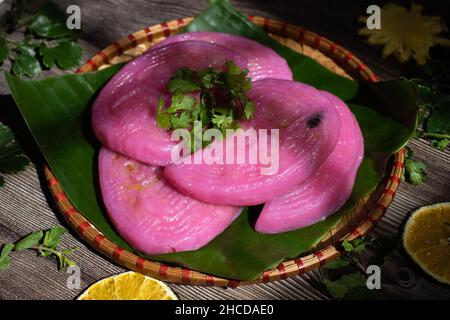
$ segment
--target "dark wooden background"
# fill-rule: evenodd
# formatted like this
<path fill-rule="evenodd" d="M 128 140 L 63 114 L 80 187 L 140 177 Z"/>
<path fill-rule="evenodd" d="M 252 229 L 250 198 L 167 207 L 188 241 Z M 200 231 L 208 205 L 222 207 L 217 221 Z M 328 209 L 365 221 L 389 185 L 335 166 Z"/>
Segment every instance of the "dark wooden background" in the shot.
<path fill-rule="evenodd" d="M 295 1 L 257 0 L 232 1 L 239 9 L 248 14 L 270 17 L 301 26 L 332 39 L 355 53 L 383 79 L 389 79 L 412 75 L 416 68 L 412 62 L 402 66 L 393 59 L 381 60 L 379 49 L 366 45 L 356 33 L 360 25 L 357 21 L 357 17 L 364 14 L 368 4 L 381 4 L 386 1 L 361 0 L 355 1 L 344 0 L 340 1 L 302 0 Z M 28 136 L 2 78 L 0 82 L 0 119 L 12 126 L 32 157 L 33 164 L 20 174 L 6 176 L 6 185 L 0 189 L 0 243 L 15 241 L 22 236 L 38 229 L 48 228 L 59 224 L 66 225 L 61 216 L 55 209 L 46 189 L 41 168 L 42 159 Z M 81 7 L 83 33 L 80 41 L 85 51 L 84 56 L 85 60 L 101 49 L 123 36 L 148 26 L 176 18 L 196 15 L 207 6 L 206 1 L 188 0 L 179 1 L 143 0 L 129 1 L 117 0 L 90 1 L 86 0 L 57 0 L 62 9 L 74 3 Z M 74 299 L 85 287 L 100 279 L 125 270 L 100 256 L 83 244 L 77 236 L 72 233 L 64 238 L 62 245 L 66 247 L 78 246 L 79 250 L 74 256 L 82 271 L 81 290 L 66 288 L 67 274 L 57 270 L 55 262 L 51 259 L 37 258 L 33 252 L 26 251 L 14 253 L 10 269 L 0 275 L 0 299 Z M 397 234 L 404 217 L 416 207 L 442 201 L 450 201 L 450 151 L 441 152 L 430 147 L 426 140 L 413 140 L 410 145 L 419 160 L 424 160 L 429 166 L 429 179 L 426 183 L 416 187 L 406 183 L 402 184 L 391 207 L 374 232 L 383 235 Z M 235 289 L 213 288 L 171 285 L 180 298 L 189 299 L 324 299 L 329 298 L 320 281 L 320 270 L 293 278 L 273 283 L 240 287 Z M 386 290 L 398 298 L 439 298 L 450 299 L 450 290 L 431 280 L 401 256 L 393 258 L 383 276 Z M 431 1 L 423 1 L 428 14 L 448 15 L 448 4 Z M 407 285 L 399 285 L 399 271 L 413 270 L 414 280 Z M 21 38 L 16 33 L 11 38 Z"/>

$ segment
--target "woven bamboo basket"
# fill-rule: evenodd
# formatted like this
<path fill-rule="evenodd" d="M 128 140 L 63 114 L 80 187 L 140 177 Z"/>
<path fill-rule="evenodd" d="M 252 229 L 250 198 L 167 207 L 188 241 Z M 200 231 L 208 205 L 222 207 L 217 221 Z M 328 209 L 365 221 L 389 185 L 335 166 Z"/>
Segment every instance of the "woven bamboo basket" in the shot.
<path fill-rule="evenodd" d="M 354 210 L 346 214 L 338 225 L 334 228 L 308 253 L 291 260 L 283 262 L 273 269 L 265 271 L 259 278 L 251 281 L 240 281 L 213 276 L 185 268 L 169 266 L 165 264 L 144 259 L 116 245 L 95 228 L 71 203 L 58 181 L 48 167 L 44 168 L 47 181 L 58 208 L 63 214 L 69 225 L 87 242 L 97 251 L 124 267 L 164 281 L 193 285 L 231 287 L 247 284 L 264 283 L 295 276 L 317 268 L 338 257 L 339 253 L 337 246 L 344 238 L 349 240 L 366 235 L 382 217 L 393 199 L 400 182 L 404 161 L 404 149 L 393 156 L 386 170 L 385 179 L 371 195 L 361 199 Z M 344 48 L 329 40 L 310 31 L 278 21 L 250 15 L 251 21 L 262 28 L 278 41 L 289 47 L 310 57 L 337 74 L 362 81 L 374 82 L 378 81 L 374 73 L 356 57 Z M 177 32 L 183 26 L 190 22 L 194 18 L 183 18 L 152 26 L 128 35 L 99 52 L 76 72 L 81 73 L 99 70 L 115 64 L 130 60 L 146 51 L 152 45 Z"/>

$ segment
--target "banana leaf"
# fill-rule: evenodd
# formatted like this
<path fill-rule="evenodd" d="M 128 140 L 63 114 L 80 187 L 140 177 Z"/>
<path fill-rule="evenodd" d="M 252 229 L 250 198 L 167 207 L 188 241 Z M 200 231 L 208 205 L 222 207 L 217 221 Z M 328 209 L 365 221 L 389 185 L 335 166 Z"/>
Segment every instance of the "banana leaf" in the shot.
<path fill-rule="evenodd" d="M 220 235 L 203 248 L 195 251 L 154 256 L 150 257 L 137 253 L 151 259 L 188 267 L 202 272 L 239 280 L 249 280 L 258 277 L 263 271 L 276 265 L 285 258 L 293 258 L 308 250 L 339 222 L 343 214 L 354 206 L 357 200 L 374 189 L 383 177 L 386 164 L 391 155 L 407 143 L 415 129 L 417 118 L 417 94 L 414 86 L 408 80 L 396 80 L 370 84 L 360 84 L 332 74 L 312 60 L 287 48 L 269 43 L 262 30 L 249 23 L 246 17 L 239 13 L 225 0 L 215 2 L 189 26 L 195 30 L 220 30 L 250 37 L 272 47 L 285 57 L 290 56 L 290 64 L 296 79 L 334 93 L 346 100 L 360 123 L 365 141 L 365 157 L 359 170 L 351 197 L 341 210 L 319 223 L 295 231 L 274 235 L 257 234 L 252 227 L 261 207 L 245 208 L 240 216 Z M 102 232 L 112 241 L 128 250 L 133 250 L 117 233 L 108 220 L 99 192 L 97 177 L 97 153 L 99 146 L 90 128 L 90 106 L 98 90 L 121 66 L 114 66 L 99 72 L 80 75 L 66 75 L 35 81 L 25 81 L 6 73 L 4 75 L 13 96 L 31 132 L 41 149 L 51 169 L 60 182 L 72 203 Z"/>

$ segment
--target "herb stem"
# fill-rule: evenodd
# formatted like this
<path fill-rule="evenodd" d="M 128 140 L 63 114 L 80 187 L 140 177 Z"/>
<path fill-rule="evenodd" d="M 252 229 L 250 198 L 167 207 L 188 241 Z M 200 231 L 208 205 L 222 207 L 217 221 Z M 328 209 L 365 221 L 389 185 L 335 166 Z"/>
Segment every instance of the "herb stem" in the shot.
<path fill-rule="evenodd" d="M 446 134 L 432 133 L 427 132 L 423 132 L 422 137 L 427 137 L 443 139 L 450 139 L 450 135 Z"/>
<path fill-rule="evenodd" d="M 33 246 L 29 248 L 37 250 L 40 252 L 46 251 L 56 255 L 59 256 L 61 255 L 61 252 L 58 251 L 42 245 L 38 245 L 40 246 Z"/>

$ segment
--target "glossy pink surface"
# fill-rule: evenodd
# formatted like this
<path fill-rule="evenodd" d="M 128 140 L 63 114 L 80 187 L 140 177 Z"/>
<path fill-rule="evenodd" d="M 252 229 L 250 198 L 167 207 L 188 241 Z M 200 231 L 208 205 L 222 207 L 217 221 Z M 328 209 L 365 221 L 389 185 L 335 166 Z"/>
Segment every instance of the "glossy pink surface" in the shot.
<path fill-rule="evenodd" d="M 273 50 L 259 43 L 244 37 L 228 34 L 216 32 L 189 32 L 172 36 L 155 45 L 155 48 L 171 43 L 189 40 L 199 40 L 224 46 L 236 52 L 247 59 L 248 63 L 247 67 L 249 71 L 249 75 L 253 81 L 269 78 L 292 80 L 292 73 L 286 61 Z"/>
<path fill-rule="evenodd" d="M 337 109 L 340 117 L 341 127 L 337 144 L 335 148 L 328 158 L 312 177 L 301 184 L 292 188 L 289 192 L 266 203 L 256 223 L 255 229 L 262 233 L 277 233 L 289 231 L 305 227 L 324 219 L 330 214 L 340 209 L 351 195 L 357 171 L 361 163 L 364 152 L 363 137 L 356 119 L 346 105 L 338 98 L 328 93 L 322 93 L 327 95 Z"/>
<path fill-rule="evenodd" d="M 161 97 L 165 99 L 167 106 L 171 103 L 166 87 L 169 80 L 178 68 L 188 65 L 191 69 L 198 70 L 210 67 L 221 69 L 227 60 L 233 60 L 240 68 L 244 68 L 248 65 L 246 59 L 226 48 L 218 45 L 200 41 L 184 41 L 157 48 L 147 52 L 128 63 L 106 84 L 93 104 L 92 115 L 92 127 L 98 139 L 108 148 L 129 157 L 149 164 L 162 166 L 171 162 L 171 150 L 178 143 L 171 141 L 169 132 L 157 126 L 155 118 L 157 107 L 158 98 Z"/>
<path fill-rule="evenodd" d="M 254 117 L 250 122 L 242 123 L 242 127 L 252 127 L 256 129 L 279 129 L 279 165 L 278 170 L 275 174 L 267 175 L 261 174 L 262 163 L 251 164 L 246 160 L 246 164 L 170 164 L 165 168 L 164 173 L 167 179 L 179 190 L 195 198 L 209 203 L 240 206 L 261 204 L 287 192 L 292 188 L 310 177 L 326 159 L 335 147 L 340 130 L 340 119 L 334 104 L 330 102 L 328 96 L 310 86 L 301 83 L 284 80 L 266 79 L 253 82 L 253 87 L 250 91 L 250 97 L 255 104 L 255 112 Z M 259 146 L 249 143 L 246 139 L 245 150 L 246 154 Z M 196 153 L 207 153 L 207 148 Z M 225 139 L 234 139 L 233 134 Z M 209 146 L 214 147 L 216 141 Z"/>
<path fill-rule="evenodd" d="M 204 203 L 180 193 L 167 183 L 163 175 L 162 168 L 141 163 L 122 156 L 102 147 L 99 156 L 99 179 L 104 202 L 110 218 L 120 235 L 133 247 L 146 254 L 156 254 L 195 250 L 205 245 L 223 231 L 240 213 L 240 208 L 228 206 L 218 206 Z"/>

